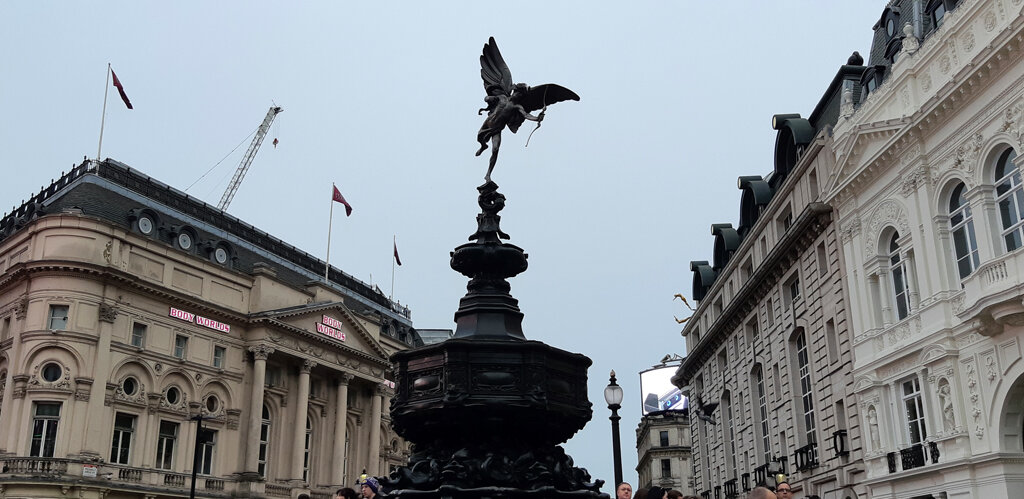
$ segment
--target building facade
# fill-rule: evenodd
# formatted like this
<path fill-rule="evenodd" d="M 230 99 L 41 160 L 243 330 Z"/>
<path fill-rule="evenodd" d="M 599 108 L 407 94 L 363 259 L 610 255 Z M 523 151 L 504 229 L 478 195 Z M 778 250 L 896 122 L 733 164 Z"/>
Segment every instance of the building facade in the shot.
<path fill-rule="evenodd" d="M 638 476 L 637 489 L 655 486 L 677 490 L 686 495 L 694 494 L 693 470 L 689 416 L 683 411 L 666 411 L 643 415 L 636 431 L 636 446 L 638 454 L 638 464 L 636 469 Z"/>
<path fill-rule="evenodd" d="M 1024 24 L 1021 0 L 979 0 L 916 2 L 907 0 L 888 3 L 876 27 L 861 101 L 837 122 L 830 141 L 837 162 L 824 199 L 836 208 L 850 300 L 857 410 L 847 412 L 860 418 L 867 495 L 877 498 L 929 497 L 942 498 L 1024 497 L 1024 363 L 1021 356 L 1024 337 L 1024 260 L 1022 226 L 1024 210 L 1019 156 L 1024 140 L 1024 65 L 1021 58 Z"/>
<path fill-rule="evenodd" d="M 336 486 L 352 483 L 364 469 L 372 475 L 384 474 L 407 459 L 409 447 L 390 430 L 388 407 L 393 385 L 388 358 L 394 352 L 420 343 L 407 310 L 365 284 L 332 267 L 329 282 L 324 282 L 325 263 L 231 216 L 117 162 L 84 162 L 0 220 L 0 497 L 187 497 L 197 448 L 197 489 L 207 496 L 329 497 Z"/>
<path fill-rule="evenodd" d="M 775 486 L 778 474 L 786 474 L 797 497 L 845 498 L 863 496 L 859 413 L 853 390 L 851 333 L 846 296 L 841 279 L 843 263 L 833 207 L 826 203 L 824 190 L 836 164 L 829 148 L 829 131 L 839 118 L 845 91 L 858 88 L 865 68 L 858 53 L 839 69 L 809 118 L 794 114 L 776 115 L 771 122 L 777 134 L 773 169 L 769 175 L 739 177 L 740 201 L 738 226 L 727 223 L 712 225 L 713 261 L 692 261 L 693 297 L 700 304 L 682 332 L 689 353 L 671 381 L 689 396 L 695 491 L 705 499 L 738 498 L 757 485 Z"/>

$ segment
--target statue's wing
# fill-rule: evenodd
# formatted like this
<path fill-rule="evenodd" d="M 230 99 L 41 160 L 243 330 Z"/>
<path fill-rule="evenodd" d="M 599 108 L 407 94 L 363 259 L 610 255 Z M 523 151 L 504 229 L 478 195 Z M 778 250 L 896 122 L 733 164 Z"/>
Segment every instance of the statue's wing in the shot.
<path fill-rule="evenodd" d="M 481 74 L 485 89 L 490 96 L 493 89 L 499 89 L 503 91 L 505 95 L 511 95 L 513 86 L 512 75 L 507 65 L 503 59 L 493 37 L 489 37 L 489 42 L 485 44 L 480 58 L 481 68 Z"/>
<path fill-rule="evenodd" d="M 513 96 L 513 100 L 518 104 L 523 106 L 526 111 L 530 112 L 538 110 L 548 105 L 569 100 L 580 101 L 579 96 L 571 90 L 556 84 L 544 84 L 530 88 L 524 92 L 519 92 Z"/>

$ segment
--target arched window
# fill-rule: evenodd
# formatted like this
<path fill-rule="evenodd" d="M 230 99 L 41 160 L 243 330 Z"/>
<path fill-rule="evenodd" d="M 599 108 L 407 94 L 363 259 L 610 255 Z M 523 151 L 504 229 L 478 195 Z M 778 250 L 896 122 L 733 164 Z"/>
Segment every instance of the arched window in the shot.
<path fill-rule="evenodd" d="M 307 415 L 304 447 L 303 468 L 303 481 L 308 482 L 309 480 L 310 456 L 310 450 L 312 438 L 312 426 L 311 421 Z"/>
<path fill-rule="evenodd" d="M 1020 172 L 1014 162 L 1017 153 L 1012 149 L 1007 149 L 998 158 L 994 174 L 995 180 L 998 209 L 1000 216 L 1003 239 L 1008 253 L 1021 247 L 1024 240 L 1024 202 L 1024 190 L 1022 190 Z"/>
<path fill-rule="evenodd" d="M 964 279 L 974 271 L 979 265 L 979 255 L 971 209 L 964 196 L 965 184 L 959 183 L 953 190 L 950 196 L 949 207 L 950 229 L 952 233 L 954 250 L 959 279 Z"/>
<path fill-rule="evenodd" d="M 269 410 L 265 404 L 262 409 L 262 416 L 260 434 L 258 465 L 258 471 L 261 477 L 267 478 L 267 460 L 269 447 L 269 443 L 271 423 L 271 416 Z"/>
<path fill-rule="evenodd" d="M 897 241 L 899 237 L 899 233 L 894 231 L 889 242 L 889 252 L 890 272 L 892 280 L 894 303 L 898 321 L 907 317 L 910 311 L 910 305 L 909 298 L 910 290 L 905 259 L 902 257 L 900 247 Z"/>

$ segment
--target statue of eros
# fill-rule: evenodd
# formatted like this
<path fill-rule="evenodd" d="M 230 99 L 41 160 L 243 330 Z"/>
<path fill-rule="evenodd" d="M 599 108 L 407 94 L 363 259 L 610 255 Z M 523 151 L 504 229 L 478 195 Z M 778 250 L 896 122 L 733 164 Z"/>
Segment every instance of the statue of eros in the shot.
<path fill-rule="evenodd" d="M 486 93 L 485 102 L 488 106 L 479 110 L 478 115 L 487 110 L 487 116 L 478 133 L 477 139 L 480 144 L 477 157 L 488 148 L 487 143 L 490 139 L 492 150 L 489 165 L 485 179 L 488 183 L 495 165 L 501 141 L 501 133 L 506 126 L 515 134 L 525 120 L 535 121 L 539 129 L 548 105 L 568 100 L 580 101 L 579 96 L 575 92 L 556 84 L 547 84 L 531 87 L 524 83 L 513 83 L 511 72 L 502 57 L 493 37 L 490 37 L 480 56 L 481 74 Z M 541 109 L 539 115 L 535 116 L 529 113 Z"/>

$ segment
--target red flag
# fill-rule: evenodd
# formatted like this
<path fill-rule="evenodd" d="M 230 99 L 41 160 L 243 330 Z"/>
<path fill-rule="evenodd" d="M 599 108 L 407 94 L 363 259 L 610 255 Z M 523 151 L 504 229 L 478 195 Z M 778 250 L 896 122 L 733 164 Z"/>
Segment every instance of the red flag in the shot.
<path fill-rule="evenodd" d="M 113 81 L 113 85 L 118 89 L 120 96 L 126 105 L 128 109 L 133 109 L 132 105 L 124 90 L 122 85 L 115 73 L 111 68 L 111 73 Z"/>
<path fill-rule="evenodd" d="M 346 216 L 350 216 L 352 212 L 352 207 L 345 199 L 336 186 L 333 186 L 333 201 L 338 202 L 344 205 L 346 209 Z"/>
<path fill-rule="evenodd" d="M 396 262 L 398 266 L 402 265 L 397 248 L 397 244 L 398 243 L 394 242 L 394 257 Z"/>

